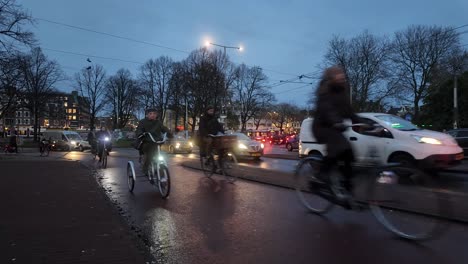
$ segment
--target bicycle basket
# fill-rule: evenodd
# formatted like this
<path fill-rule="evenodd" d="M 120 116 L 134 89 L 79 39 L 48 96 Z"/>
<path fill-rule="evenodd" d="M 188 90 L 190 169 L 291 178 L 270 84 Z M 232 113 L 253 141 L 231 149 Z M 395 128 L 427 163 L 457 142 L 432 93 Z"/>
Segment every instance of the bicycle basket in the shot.
<path fill-rule="evenodd" d="M 234 148 L 237 143 L 237 136 L 233 135 L 226 135 L 222 136 L 218 136 L 213 138 L 213 147 L 216 149 L 230 149 Z"/>

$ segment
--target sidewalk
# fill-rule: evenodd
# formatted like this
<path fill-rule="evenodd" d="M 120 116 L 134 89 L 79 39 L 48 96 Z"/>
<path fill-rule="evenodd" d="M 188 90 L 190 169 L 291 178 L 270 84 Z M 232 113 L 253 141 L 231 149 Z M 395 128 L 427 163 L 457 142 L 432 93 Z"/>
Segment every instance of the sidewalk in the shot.
<path fill-rule="evenodd" d="M 0 161 L 1 173 L 0 198 L 2 202 L 0 206 L 0 263 L 153 263 L 146 249 L 135 236 L 101 189 L 89 170 L 77 162 L 63 161 L 37 160 L 12 159 Z"/>

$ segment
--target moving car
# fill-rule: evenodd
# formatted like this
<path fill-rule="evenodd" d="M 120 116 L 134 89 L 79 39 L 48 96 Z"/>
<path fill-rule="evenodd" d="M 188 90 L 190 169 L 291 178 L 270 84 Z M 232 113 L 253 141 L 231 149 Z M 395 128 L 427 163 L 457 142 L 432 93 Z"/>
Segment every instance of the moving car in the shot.
<path fill-rule="evenodd" d="M 422 168 L 445 168 L 458 165 L 464 156 L 463 151 L 452 136 L 444 133 L 429 130 L 421 129 L 410 122 L 397 116 L 383 113 L 358 113 L 365 123 L 374 127 L 379 127 L 381 131 L 377 134 L 370 134 L 362 127 L 355 127 L 349 128 L 343 133 L 350 142 L 352 146 L 357 165 L 364 165 L 375 162 L 384 164 L 393 162 L 411 165 L 415 165 Z M 311 126 L 313 122 L 313 118 L 307 118 L 302 123 L 299 145 L 299 156 L 302 157 L 311 155 L 322 156 L 326 155 L 325 145 L 318 144 L 312 132 Z M 347 124 L 351 124 L 349 120 Z"/>
<path fill-rule="evenodd" d="M 288 139 L 286 143 L 286 149 L 291 152 L 292 151 L 296 149 L 299 149 L 299 135 L 291 135 Z"/>
<path fill-rule="evenodd" d="M 465 158 L 468 157 L 468 128 L 461 128 L 459 129 L 455 129 L 447 131 L 447 133 L 453 137 L 457 142 L 459 146 L 463 149 Z"/>
<path fill-rule="evenodd" d="M 259 160 L 263 155 L 264 148 L 264 144 L 260 142 L 253 140 L 246 135 L 242 133 L 238 132 L 234 132 L 229 134 L 237 136 L 238 141 L 238 145 L 233 149 L 234 154 L 238 157 L 251 157 L 255 159 L 255 160 Z"/>
<path fill-rule="evenodd" d="M 42 132 L 42 137 L 46 139 L 52 139 L 51 143 L 54 147 L 54 149 L 67 151 L 76 150 L 85 151 L 83 150 L 89 147 L 89 143 L 85 142 L 77 132 L 73 131 L 63 131 L 59 130 L 57 131 L 46 131 Z"/>
<path fill-rule="evenodd" d="M 193 150 L 193 142 L 190 140 L 185 138 L 185 136 L 181 135 L 176 135 L 171 139 L 169 139 L 161 146 L 162 150 L 166 151 L 173 154 L 185 152 L 186 153 L 191 153 Z"/>

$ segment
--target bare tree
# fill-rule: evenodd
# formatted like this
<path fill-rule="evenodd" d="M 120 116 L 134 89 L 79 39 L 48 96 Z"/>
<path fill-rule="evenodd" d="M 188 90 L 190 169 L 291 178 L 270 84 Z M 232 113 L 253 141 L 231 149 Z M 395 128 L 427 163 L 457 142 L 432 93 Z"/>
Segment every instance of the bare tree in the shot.
<path fill-rule="evenodd" d="M 9 56 L 5 56 L 3 60 L 0 60 L 0 119 L 2 119 L 9 111 L 13 110 L 16 105 L 18 97 L 17 96 L 19 90 L 22 88 L 17 86 L 22 84 L 18 81 L 20 77 L 21 73 L 19 69 L 19 63 L 20 61 L 18 55 L 11 55 Z"/>
<path fill-rule="evenodd" d="M 194 121 L 190 124 L 193 130 L 195 129 L 197 117 L 201 115 L 208 105 L 213 105 L 217 107 L 221 106 L 225 100 L 225 98 L 228 94 L 226 90 L 225 79 L 225 75 L 220 64 L 216 64 L 219 62 L 220 51 L 209 52 L 207 49 L 203 48 L 192 52 L 183 63 L 186 70 L 185 73 L 185 83 L 183 87 L 187 94 L 190 118 Z"/>
<path fill-rule="evenodd" d="M 354 108 L 358 111 L 369 111 L 374 105 L 367 102 L 372 101 L 382 101 L 394 94 L 396 86 L 386 85 L 385 81 L 389 76 L 388 70 L 389 41 L 385 38 L 379 38 L 366 31 L 361 34 L 349 40 L 335 36 L 329 43 L 328 51 L 325 56 L 325 62 L 326 66 L 341 65 L 344 69 L 350 84 L 351 100 Z"/>
<path fill-rule="evenodd" d="M 86 103 L 89 108 L 90 118 L 90 127 L 95 127 L 96 117 L 98 112 L 104 107 L 105 103 L 104 99 L 106 90 L 106 74 L 104 69 L 101 65 L 97 65 L 94 67 L 91 66 L 83 69 L 75 75 L 75 79 L 77 84 L 77 87 Z"/>
<path fill-rule="evenodd" d="M 250 68 L 243 63 L 236 68 L 236 77 L 232 87 L 235 103 L 239 110 L 241 126 L 241 130 L 245 132 L 247 121 L 256 115 L 262 108 L 273 96 L 269 90 L 268 92 L 267 78 L 260 67 L 254 67 Z"/>
<path fill-rule="evenodd" d="M 43 116 L 48 99 L 49 100 L 50 96 L 55 90 L 53 87 L 57 82 L 63 79 L 63 74 L 57 62 L 48 59 L 42 52 L 40 48 L 34 48 L 31 53 L 22 57 L 20 64 L 21 78 L 22 76 L 24 90 L 22 92 L 24 104 L 32 113 L 34 117 L 34 140 L 38 140 L 37 136 L 40 129 L 39 119 Z"/>
<path fill-rule="evenodd" d="M 136 109 L 138 102 L 137 96 L 139 92 L 139 88 L 136 81 L 132 77 L 130 71 L 126 69 L 119 69 L 117 73 L 109 78 L 106 85 L 106 97 L 107 101 L 110 105 L 111 109 L 111 115 L 114 129 L 120 129 L 125 127 L 131 117 L 133 113 Z"/>
<path fill-rule="evenodd" d="M 292 121 L 300 110 L 299 109 L 299 108 L 291 104 L 287 103 L 280 103 L 273 108 L 277 111 L 275 111 L 272 116 L 272 121 L 275 126 L 279 128 L 281 132 L 284 131 L 284 127 L 287 123 Z"/>
<path fill-rule="evenodd" d="M 141 83 L 146 91 L 145 92 L 149 97 L 151 105 L 158 109 L 162 120 L 164 120 L 169 103 L 170 95 L 169 87 L 169 82 L 172 76 L 173 72 L 173 66 L 174 62 L 168 56 L 162 56 L 155 60 L 151 59 L 142 66 L 140 70 L 140 77 Z"/>
<path fill-rule="evenodd" d="M 1 48 L 0 51 L 5 51 L 9 52 L 16 49 L 18 43 L 19 43 L 31 46 L 36 43 L 35 41 L 33 33 L 29 31 L 24 29 L 24 25 L 33 23 L 31 16 L 24 11 L 20 5 L 16 4 L 16 0 L 0 0 L 0 44 Z"/>
<path fill-rule="evenodd" d="M 402 31 L 396 32 L 392 49 L 392 58 L 393 64 L 396 70 L 396 83 L 403 88 L 405 92 L 400 99 L 404 100 L 404 97 L 410 97 L 414 108 L 414 114 L 416 121 L 419 116 L 419 109 L 420 103 L 424 100 L 427 95 L 430 82 L 433 78 L 434 70 L 444 57 L 448 56 L 453 49 L 459 46 L 459 35 L 453 28 L 447 27 L 416 25 L 418 26 L 411 26 Z"/>

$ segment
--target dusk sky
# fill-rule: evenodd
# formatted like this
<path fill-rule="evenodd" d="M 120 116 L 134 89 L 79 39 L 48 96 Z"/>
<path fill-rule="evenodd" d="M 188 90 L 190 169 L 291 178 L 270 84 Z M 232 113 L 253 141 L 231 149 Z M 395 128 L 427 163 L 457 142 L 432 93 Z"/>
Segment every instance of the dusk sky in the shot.
<path fill-rule="evenodd" d="M 17 0 L 38 21 L 33 30 L 45 54 L 59 63 L 67 75 L 71 77 L 82 68 L 90 65 L 86 60 L 89 54 L 103 58 L 90 57 L 92 64 L 102 64 L 109 76 L 121 68 L 127 68 L 136 76 L 140 65 L 152 57 L 168 56 L 177 61 L 185 59 L 190 52 L 203 46 L 207 40 L 227 46 L 242 46 L 244 50 L 227 49 L 227 53 L 233 62 L 262 67 L 271 84 L 303 74 L 317 73 L 317 67 L 322 61 L 329 41 L 333 35 L 351 38 L 367 30 L 376 35 L 391 37 L 395 31 L 402 30 L 413 24 L 448 26 L 458 27 L 468 24 L 468 0 L 414 0 L 374 1 L 364 0 L 348 1 L 326 0 L 309 1 L 305 0 L 235 1 L 176 1 L 139 0 L 135 1 L 107 0 L 84 0 L 76 1 L 54 0 Z M 309 92 L 316 88 L 314 84 L 305 87 L 301 84 L 284 84 L 271 89 L 279 102 L 287 102 L 306 107 Z M 76 29 L 50 22 L 61 23 L 154 44 L 148 45 Z M 58 89 L 71 92 L 73 82 L 61 82 Z M 468 48 L 468 33 L 462 33 L 461 38 L 463 46 Z M 468 30 L 468 26 L 458 29 L 460 33 Z"/>

